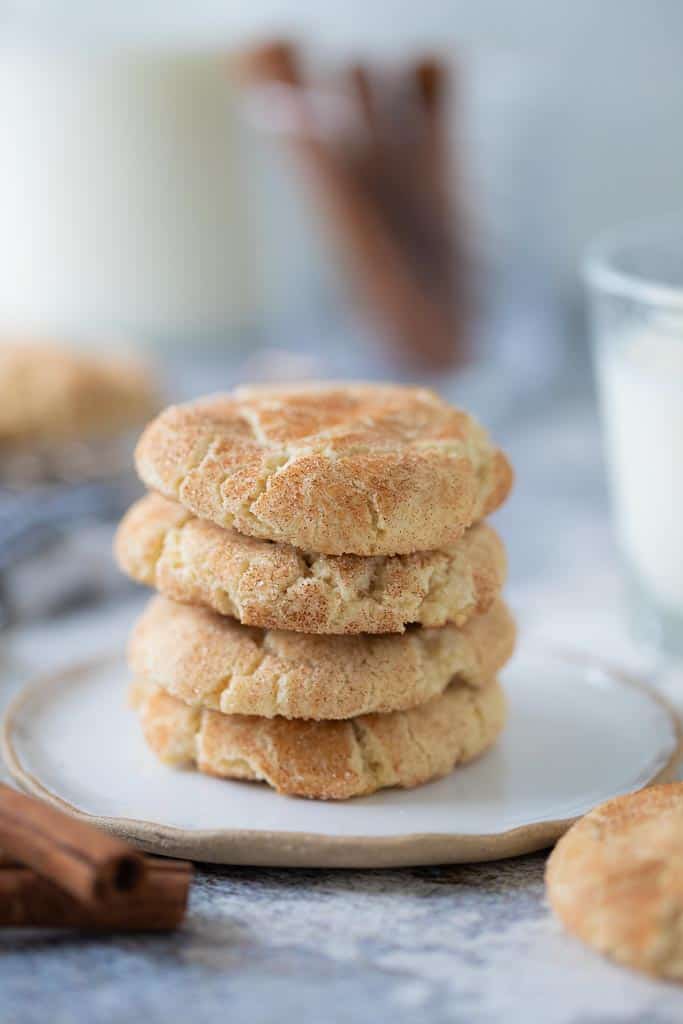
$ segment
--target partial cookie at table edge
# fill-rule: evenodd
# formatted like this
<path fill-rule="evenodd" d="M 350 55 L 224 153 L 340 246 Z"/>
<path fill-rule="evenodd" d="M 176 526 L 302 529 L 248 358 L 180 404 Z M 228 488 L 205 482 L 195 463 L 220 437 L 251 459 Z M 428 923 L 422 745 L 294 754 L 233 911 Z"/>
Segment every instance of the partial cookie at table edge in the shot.
<path fill-rule="evenodd" d="M 683 782 L 675 782 L 648 787 L 605 802 L 576 822 L 556 845 L 546 865 L 546 891 L 550 907 L 570 932 L 601 953 L 621 963 L 653 975 L 683 981 L 683 866 L 680 853 L 683 842 Z"/>

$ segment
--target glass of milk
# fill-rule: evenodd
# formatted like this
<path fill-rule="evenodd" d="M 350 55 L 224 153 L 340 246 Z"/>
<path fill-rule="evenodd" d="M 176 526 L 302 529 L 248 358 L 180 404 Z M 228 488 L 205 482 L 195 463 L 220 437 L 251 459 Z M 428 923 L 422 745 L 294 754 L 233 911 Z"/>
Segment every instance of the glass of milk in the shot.
<path fill-rule="evenodd" d="M 596 242 L 589 254 L 586 269 L 591 305 L 596 370 L 606 437 L 606 455 L 611 482 L 617 533 L 626 572 L 631 618 L 637 636 L 668 654 L 683 655 L 683 222 L 667 222 L 628 228 Z"/>
<path fill-rule="evenodd" d="M 259 274 L 237 109 L 237 98 L 231 86 L 225 49 L 214 44 L 193 48 L 139 41 L 124 45 L 104 37 L 88 42 L 5 37 L 0 38 L 0 224 L 0 330 L 95 336 L 118 334 L 155 341 L 248 338 L 256 320 Z"/>

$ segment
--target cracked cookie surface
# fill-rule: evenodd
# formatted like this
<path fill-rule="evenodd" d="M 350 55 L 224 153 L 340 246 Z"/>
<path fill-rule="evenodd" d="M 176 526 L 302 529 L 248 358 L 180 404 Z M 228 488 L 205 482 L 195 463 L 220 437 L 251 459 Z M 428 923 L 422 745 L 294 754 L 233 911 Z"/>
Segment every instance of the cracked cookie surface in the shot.
<path fill-rule="evenodd" d="M 483 522 L 469 529 L 458 542 L 442 550 L 405 555 L 364 557 L 353 555 L 332 556 L 308 554 L 288 545 L 255 539 L 197 518 L 177 503 L 157 495 L 148 495 L 131 507 L 117 531 L 116 550 L 119 565 L 128 575 L 177 601 L 204 606 L 248 625 L 310 633 L 401 633 L 409 622 L 436 628 L 450 621 L 462 626 L 471 616 L 486 611 L 500 593 L 506 574 L 506 558 L 502 542 L 494 530 Z"/>
<path fill-rule="evenodd" d="M 472 688 L 483 687 L 496 675 L 512 654 L 515 637 L 514 622 L 502 600 L 461 628 L 449 625 L 436 629 L 416 627 L 401 635 L 324 636 L 252 628 L 206 610 L 156 597 L 151 600 L 133 630 L 129 647 L 129 663 L 133 676 L 155 684 L 188 704 L 206 707 L 226 713 L 302 719 L 345 719 L 372 712 L 389 712 L 413 707 L 444 691 L 455 677 Z"/>
<path fill-rule="evenodd" d="M 148 487 L 176 500 L 199 517 L 250 536 L 291 544 L 303 550 L 327 554 L 389 555 L 441 548 L 455 542 L 471 524 L 478 521 L 505 501 L 513 479 L 507 458 L 492 444 L 484 430 L 468 414 L 445 403 L 432 390 L 394 386 L 350 385 L 268 389 L 244 389 L 167 409 L 148 426 L 138 444 L 136 459 L 139 474 Z"/>
<path fill-rule="evenodd" d="M 320 799 L 346 799 L 389 787 L 413 787 L 447 774 L 457 765 L 473 759 L 491 745 L 505 725 L 505 699 L 500 684 L 494 681 L 479 691 L 454 682 L 445 692 L 409 711 L 366 715 L 344 722 L 293 721 L 224 714 L 187 705 L 154 685 L 135 682 L 132 692 L 147 743 L 162 760 L 177 765 L 193 765 L 205 773 L 226 778 L 264 781 L 283 794 Z"/>

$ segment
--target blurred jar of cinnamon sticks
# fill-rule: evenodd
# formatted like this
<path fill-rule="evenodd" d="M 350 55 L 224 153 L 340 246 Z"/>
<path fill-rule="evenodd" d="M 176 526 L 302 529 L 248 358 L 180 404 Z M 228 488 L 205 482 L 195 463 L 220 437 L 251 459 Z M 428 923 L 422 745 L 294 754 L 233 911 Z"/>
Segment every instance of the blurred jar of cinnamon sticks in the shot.
<path fill-rule="evenodd" d="M 279 41 L 241 51 L 242 32 L 222 30 L 195 40 L 185 31 L 161 37 L 164 12 L 160 6 L 150 39 L 131 24 L 131 42 L 124 47 L 108 23 L 82 37 L 75 25 L 46 39 L 32 22 L 0 44 L 0 90 L 6 137 L 13 139 L 0 164 L 0 215 L 8 242 L 0 251 L 0 334 L 78 337 L 86 347 L 114 336 L 171 349 L 197 364 L 196 349 L 211 349 L 228 371 L 256 351 L 248 376 L 280 374 L 397 376 L 464 365 L 472 349 L 472 303 L 471 241 L 480 242 L 479 226 L 470 230 L 470 196 L 464 197 L 464 172 L 478 151 L 469 137 L 460 149 L 461 126 L 481 123 L 470 116 L 471 66 L 455 86 L 451 59 L 410 57 L 406 48 L 399 62 L 354 63 L 349 57 L 311 72 L 320 44 L 310 31 L 305 51 Z M 485 163 L 507 176 L 508 160 L 486 157 Z M 478 212 L 489 205 L 477 195 Z M 279 363 L 271 349 L 286 353 Z"/>
<path fill-rule="evenodd" d="M 429 371 L 462 366 L 470 356 L 470 321 L 472 294 L 467 232 L 449 128 L 453 121 L 454 84 L 452 68 L 433 55 L 388 68 L 356 63 L 323 78 L 309 73 L 297 48 L 289 42 L 275 41 L 244 51 L 232 65 L 247 101 L 249 121 L 287 152 L 306 198 L 316 210 L 328 256 L 350 287 L 351 298 L 384 346 L 387 360 L 408 369 Z"/>

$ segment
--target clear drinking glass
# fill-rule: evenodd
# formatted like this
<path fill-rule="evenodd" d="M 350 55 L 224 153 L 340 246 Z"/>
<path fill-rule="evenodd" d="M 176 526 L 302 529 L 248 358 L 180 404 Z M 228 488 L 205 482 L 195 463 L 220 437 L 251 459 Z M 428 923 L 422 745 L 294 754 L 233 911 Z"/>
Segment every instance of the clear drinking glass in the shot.
<path fill-rule="evenodd" d="M 617 533 L 625 571 L 630 615 L 635 635 L 665 654 L 683 655 L 683 220 L 671 220 L 626 228 L 598 240 L 589 251 L 585 269 L 592 317 L 595 365 L 605 432 L 605 451 L 610 478 Z"/>

